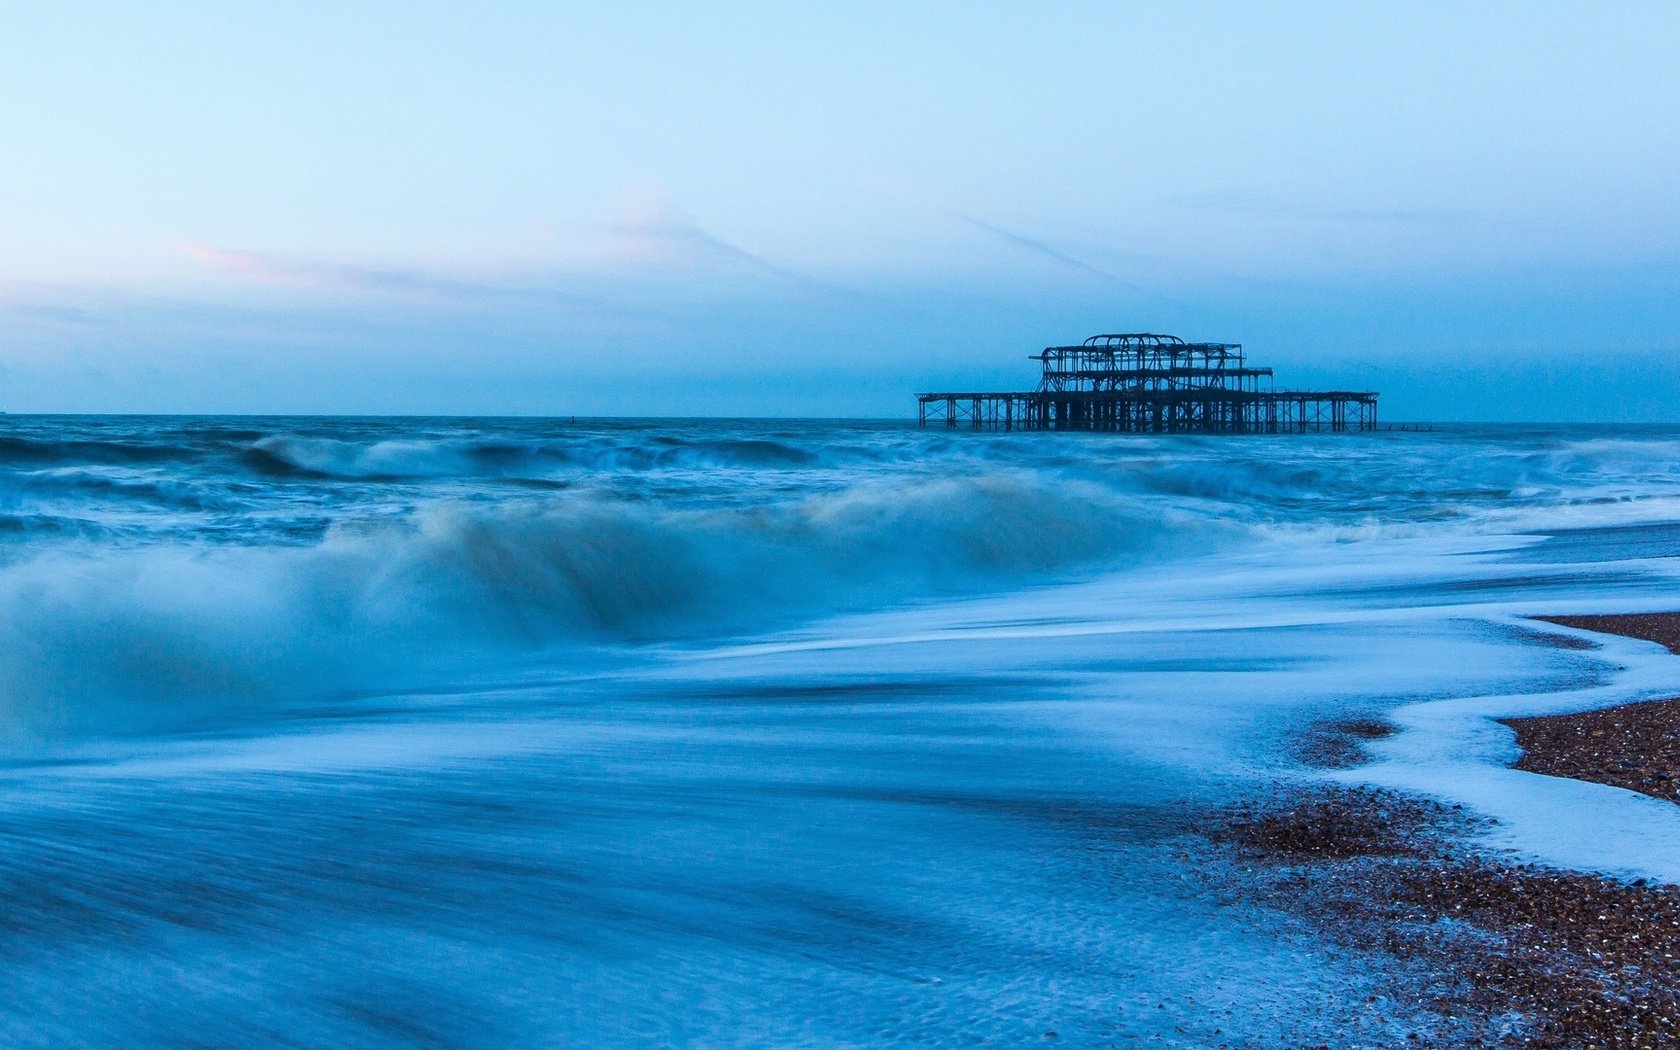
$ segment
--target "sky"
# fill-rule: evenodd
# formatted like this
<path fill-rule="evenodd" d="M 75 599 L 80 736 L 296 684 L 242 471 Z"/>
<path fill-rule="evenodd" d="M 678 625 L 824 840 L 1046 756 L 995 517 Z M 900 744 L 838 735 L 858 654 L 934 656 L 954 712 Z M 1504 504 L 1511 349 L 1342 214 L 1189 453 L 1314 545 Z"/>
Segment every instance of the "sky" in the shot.
<path fill-rule="evenodd" d="M 1099 332 L 1154 331 L 1242 344 L 1286 386 L 1380 389 L 1385 419 L 1680 421 L 1680 4 L 773 3 L 77 2 L 0 1 L 0 407 L 13 412 L 255 412 L 471 414 L 912 416 L 915 390 L 1031 387 L 1031 352 Z"/>

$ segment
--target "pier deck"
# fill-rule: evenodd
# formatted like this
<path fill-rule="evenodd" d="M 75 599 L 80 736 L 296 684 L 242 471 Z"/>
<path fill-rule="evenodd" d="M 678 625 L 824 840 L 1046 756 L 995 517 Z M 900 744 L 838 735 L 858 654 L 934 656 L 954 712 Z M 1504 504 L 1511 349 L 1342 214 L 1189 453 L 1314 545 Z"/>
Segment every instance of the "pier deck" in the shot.
<path fill-rule="evenodd" d="M 1031 358 L 1042 362 L 1043 372 L 1038 390 L 1011 392 L 942 392 L 917 394 L 919 425 L 984 430 L 1063 430 L 1141 433 L 1205 433 L 1248 434 L 1371 431 L 1377 429 L 1377 392 L 1277 390 L 1271 386 L 1272 369 L 1247 367 L 1240 344 L 1186 343 L 1176 337 L 1144 333 L 1094 336 L 1079 346 L 1050 347 Z"/>
<path fill-rule="evenodd" d="M 1367 431 L 1377 430 L 1377 395 L 1372 392 L 1340 391 L 1269 391 L 1235 396 L 1201 390 L 1136 393 L 1092 392 L 963 392 L 918 394 L 920 425 L 989 430 L 1077 430 L 1146 433 L 1293 433 Z"/>

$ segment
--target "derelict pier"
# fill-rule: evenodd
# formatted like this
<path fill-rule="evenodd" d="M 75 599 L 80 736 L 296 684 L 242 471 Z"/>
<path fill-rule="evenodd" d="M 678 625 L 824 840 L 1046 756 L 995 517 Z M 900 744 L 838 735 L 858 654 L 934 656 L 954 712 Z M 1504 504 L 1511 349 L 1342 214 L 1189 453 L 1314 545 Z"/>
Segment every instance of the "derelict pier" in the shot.
<path fill-rule="evenodd" d="M 920 425 L 987 430 L 1072 430 L 1143 433 L 1287 433 L 1372 431 L 1377 427 L 1377 393 L 1369 391 L 1307 391 L 1275 389 L 1271 368 L 1248 366 L 1240 343 L 1188 343 L 1174 336 L 1147 333 L 1096 335 L 1079 345 L 1050 347 L 1030 357 L 1043 365 L 1038 389 L 1022 392 L 947 392 L 918 394 Z"/>

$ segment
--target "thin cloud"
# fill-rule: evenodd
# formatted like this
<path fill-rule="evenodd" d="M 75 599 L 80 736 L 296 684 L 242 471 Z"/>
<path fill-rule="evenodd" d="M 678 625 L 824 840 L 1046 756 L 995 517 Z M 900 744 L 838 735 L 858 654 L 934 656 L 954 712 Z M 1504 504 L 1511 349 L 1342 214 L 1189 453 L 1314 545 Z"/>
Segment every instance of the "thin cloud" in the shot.
<path fill-rule="evenodd" d="M 659 194 L 643 194 L 628 201 L 618 221 L 577 231 L 587 234 L 574 250 L 502 267 L 500 271 L 481 275 L 426 268 L 381 266 L 288 256 L 198 243 L 180 244 L 181 252 L 216 270 L 258 285 L 389 296 L 428 301 L 533 304 L 652 316 L 642 305 L 628 310 L 596 297 L 568 290 L 568 285 L 603 292 L 609 301 L 633 292 L 641 305 L 649 300 L 645 279 L 665 284 L 664 290 L 685 297 L 683 286 L 705 281 L 705 271 L 739 270 L 805 287 L 844 292 L 848 291 L 779 264 L 701 228 Z"/>
<path fill-rule="evenodd" d="M 782 265 L 712 233 L 696 223 L 662 193 L 649 192 L 636 195 L 626 201 L 624 218 L 608 228 L 615 240 L 615 254 L 623 258 L 646 262 L 698 257 L 729 262 L 759 273 L 805 286 L 835 290 L 835 285 Z"/>
<path fill-rule="evenodd" d="M 885 197 L 923 211 L 944 216 L 981 231 L 1004 243 L 1053 262 L 1063 267 L 1110 282 L 1135 293 L 1182 305 L 1169 297 L 1148 289 L 1041 239 L 1004 227 L 950 207 L 894 179 L 875 179 L 868 182 L 869 187 Z M 1147 256 L 1130 255 L 1133 260 L 1155 259 Z"/>
<path fill-rule="evenodd" d="M 1089 263 L 1036 238 L 1027 236 L 948 208 L 940 208 L 944 213 L 1012 245 L 1049 259 L 1070 269 L 1101 278 L 1129 291 L 1141 299 L 1167 304 L 1176 310 L 1195 310 L 1193 305 L 1166 293 L 1149 289 Z"/>
<path fill-rule="evenodd" d="M 188 243 L 182 250 L 197 260 L 227 272 L 231 272 L 259 284 L 393 295 L 429 300 L 475 301 L 520 301 L 572 307 L 597 308 L 603 305 L 599 301 L 548 286 L 490 280 L 472 280 L 433 272 L 291 258 L 249 251 Z"/>
<path fill-rule="evenodd" d="M 1475 213 L 1462 210 L 1436 209 L 1326 209 L 1286 202 L 1273 198 L 1230 191 L 1222 191 L 1178 198 L 1171 202 L 1179 207 L 1235 214 L 1259 215 L 1325 222 L 1423 224 L 1441 225 L 1463 222 L 1473 218 Z"/>
<path fill-rule="evenodd" d="M 1065 252 L 1044 241 L 1007 229 L 966 214 L 949 209 L 942 209 L 945 213 L 958 220 L 990 234 L 1007 243 L 1049 259 L 1067 267 L 1116 283 L 1133 290 L 1142 291 L 1138 285 Z"/>

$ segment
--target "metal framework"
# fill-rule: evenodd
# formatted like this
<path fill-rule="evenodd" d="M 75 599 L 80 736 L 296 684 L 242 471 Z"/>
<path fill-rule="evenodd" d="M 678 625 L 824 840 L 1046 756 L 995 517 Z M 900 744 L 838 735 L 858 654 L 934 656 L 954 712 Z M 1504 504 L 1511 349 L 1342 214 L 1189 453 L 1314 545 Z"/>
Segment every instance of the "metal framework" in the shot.
<path fill-rule="evenodd" d="M 1143 433 L 1290 433 L 1368 431 L 1377 429 L 1377 393 L 1368 391 L 1298 391 L 1274 389 L 1272 369 L 1248 366 L 1240 344 L 1186 342 L 1169 334 L 1099 334 L 1078 345 L 1050 347 L 1030 357 L 1042 364 L 1039 388 L 1028 392 L 947 392 L 918 394 L 920 425 L 987 430 L 1074 430 Z"/>

